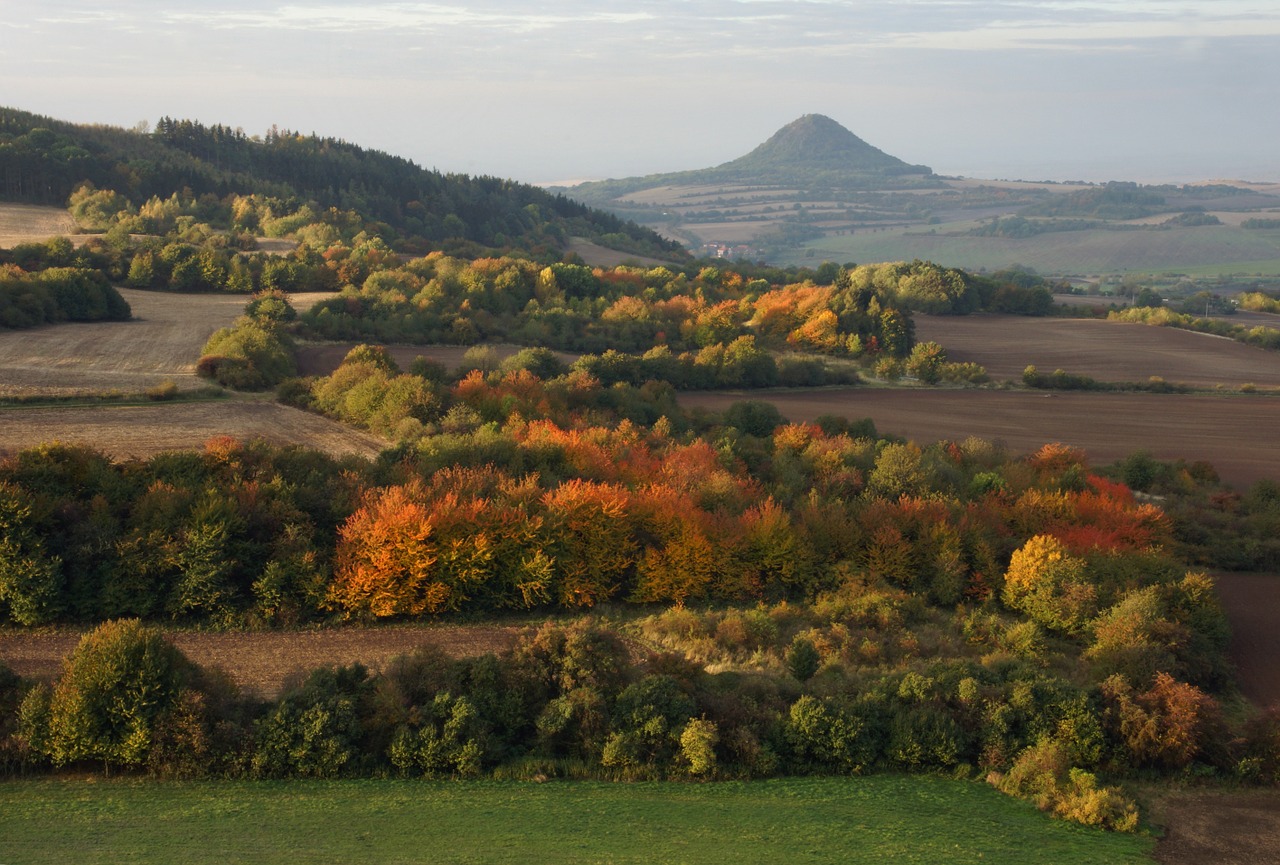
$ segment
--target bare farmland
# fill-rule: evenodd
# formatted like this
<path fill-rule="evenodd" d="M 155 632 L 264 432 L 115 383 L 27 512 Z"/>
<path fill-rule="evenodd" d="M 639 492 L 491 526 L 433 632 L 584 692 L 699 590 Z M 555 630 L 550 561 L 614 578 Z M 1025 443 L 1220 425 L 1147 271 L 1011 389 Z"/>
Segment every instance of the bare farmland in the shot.
<path fill-rule="evenodd" d="M 1226 482 L 1242 488 L 1262 478 L 1280 479 L 1280 439 L 1270 432 L 1280 428 L 1280 400 L 1263 396 L 1200 395 L 921 389 L 836 388 L 832 389 L 681 393 L 681 405 L 721 411 L 736 400 L 761 399 L 774 403 L 791 422 L 809 422 L 824 414 L 873 419 L 879 432 L 900 435 L 922 443 L 975 436 L 1003 443 L 1017 453 L 1031 452 L 1048 442 L 1062 442 L 1085 449 L 1095 464 L 1113 461 L 1144 448 L 1160 459 L 1208 460 Z"/>
<path fill-rule="evenodd" d="M 67 210 L 62 208 L 12 203 L 0 204 L 0 248 L 10 248 L 21 243 L 38 242 L 57 236 L 68 236 L 75 240 L 74 236 L 78 229 Z"/>
<path fill-rule="evenodd" d="M 0 409 L 0 452 L 21 450 L 52 441 L 89 446 L 118 458 L 136 457 L 146 458 L 165 451 L 200 449 L 208 439 L 225 435 L 244 440 L 261 438 L 281 445 L 295 444 L 315 448 L 335 456 L 354 455 L 373 458 L 388 444 L 373 435 L 307 412 L 264 401 L 229 400 L 210 402 L 157 403 L 153 405 L 25 408 L 15 407 Z"/>
<path fill-rule="evenodd" d="M 133 393 L 170 379 L 184 389 L 193 389 L 199 385 L 194 369 L 203 345 L 214 331 L 229 324 L 241 313 L 248 298 L 240 295 L 214 294 L 187 294 L 119 289 L 132 308 L 133 321 L 70 323 L 20 331 L 0 330 L 0 395 L 72 395 L 116 390 Z M 293 297 L 294 305 L 303 310 L 325 294 L 301 294 Z"/>
<path fill-rule="evenodd" d="M 1232 389 L 1249 382 L 1261 388 L 1280 388 L 1280 355 L 1224 338 L 1172 328 L 1092 319 L 1033 318 L 998 315 L 964 316 L 919 316 L 915 318 L 917 340 L 935 340 L 947 349 L 949 360 L 979 362 L 996 380 L 1020 380 L 1023 369 L 1032 363 L 1044 374 L 1059 369 L 1105 381 L 1145 382 L 1154 375 L 1167 381 L 1209 388 L 1219 384 Z"/>
<path fill-rule="evenodd" d="M 178 648 L 204 666 L 222 668 L 237 685 L 265 697 L 276 696 L 290 676 L 327 666 L 360 663 L 377 671 L 394 658 L 425 646 L 434 646 L 455 657 L 472 657 L 505 650 L 513 644 L 520 629 L 514 626 L 494 625 L 449 626 L 417 624 L 387 627 L 328 628 L 315 630 L 224 633 L 172 631 L 168 634 Z M 75 648 L 83 634 L 78 629 L 34 631 L 0 630 L 0 659 L 19 675 L 52 681 L 60 674 L 64 660 Z"/>

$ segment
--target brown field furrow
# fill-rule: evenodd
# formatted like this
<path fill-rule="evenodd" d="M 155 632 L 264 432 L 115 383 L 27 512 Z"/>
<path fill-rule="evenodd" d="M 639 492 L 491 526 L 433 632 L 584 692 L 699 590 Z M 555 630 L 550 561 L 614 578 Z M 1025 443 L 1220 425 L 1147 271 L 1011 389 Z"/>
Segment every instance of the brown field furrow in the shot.
<path fill-rule="evenodd" d="M 917 316 L 915 320 L 917 340 L 933 340 L 946 347 L 949 360 L 980 363 L 995 380 L 1020 380 L 1023 369 L 1029 364 L 1048 374 L 1056 369 L 1105 381 L 1144 382 L 1156 375 L 1171 383 L 1183 383 L 1199 387 L 1225 386 L 1233 389 L 1247 383 L 1263 388 L 1280 388 L 1280 354 L 1219 337 L 1171 328 L 1087 319 L 1032 318 L 1000 315 L 954 316 Z M 1242 314 L 1240 324 L 1247 323 Z"/>
<path fill-rule="evenodd" d="M 315 448 L 335 456 L 355 455 L 371 459 L 389 444 L 370 434 L 313 414 L 274 403 L 229 400 L 193 403 L 158 403 L 154 405 L 21 408 L 0 408 L 0 453 L 17 451 L 50 441 L 89 446 L 118 458 L 146 458 L 165 451 L 199 449 L 211 438 L 226 435 L 243 440 L 262 438 L 280 445 L 295 444 Z"/>
<path fill-rule="evenodd" d="M 424 646 L 435 646 L 454 657 L 473 657 L 492 652 L 500 652 L 512 646 L 520 629 L 514 626 L 492 625 L 457 626 L 435 625 L 408 625 L 389 627 L 351 627 L 296 631 L 234 632 L 210 633 L 176 630 L 168 634 L 177 647 L 200 665 L 222 669 L 238 686 L 268 698 L 278 695 L 283 685 L 299 675 L 321 667 L 361 663 L 373 670 L 381 670 L 388 661 Z M 21 676 L 50 681 L 59 675 L 64 660 L 75 648 L 84 632 L 75 630 L 29 632 L 0 630 L 0 660 Z"/>
<path fill-rule="evenodd" d="M 1213 790 L 1184 789 L 1180 790 L 1157 790 L 1150 805 L 1149 817 L 1152 822 L 1165 828 L 1165 835 L 1158 841 L 1154 853 L 1156 861 L 1165 865 L 1259 865 L 1276 862 L 1280 844 L 1280 789 L 1245 789 Z"/>
<path fill-rule="evenodd" d="M 1231 658 L 1236 666 L 1238 682 L 1242 693 L 1258 706 L 1270 706 L 1280 709 L 1280 664 L 1275 663 L 1280 656 L 1280 629 L 1277 625 L 1277 616 L 1280 612 L 1280 574 L 1254 573 L 1223 573 L 1215 575 L 1218 594 L 1232 626 Z"/>
<path fill-rule="evenodd" d="M 826 413 L 852 419 L 871 418 L 881 434 L 897 434 L 921 443 L 977 437 L 1000 442 L 1017 453 L 1031 452 L 1048 442 L 1061 442 L 1084 449 L 1095 464 L 1106 464 L 1143 448 L 1159 459 L 1205 460 L 1213 464 L 1224 481 L 1242 489 L 1263 478 L 1280 479 L 1280 399 L 1265 396 L 1006 391 L 959 389 L 911 389 L 835 388 L 831 389 L 681 393 L 681 405 L 719 411 L 739 400 L 762 399 L 773 403 L 790 422 L 809 422 Z"/>

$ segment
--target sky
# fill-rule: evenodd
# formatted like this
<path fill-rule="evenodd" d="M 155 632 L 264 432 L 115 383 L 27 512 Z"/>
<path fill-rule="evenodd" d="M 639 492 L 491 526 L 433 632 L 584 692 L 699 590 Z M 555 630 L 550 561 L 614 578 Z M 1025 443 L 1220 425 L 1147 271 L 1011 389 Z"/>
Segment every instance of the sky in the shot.
<path fill-rule="evenodd" d="M 492 175 L 539 183 L 619 177 L 712 166 L 737 158 L 804 113 L 824 113 L 876 147 L 944 174 L 997 179 L 1181 182 L 1223 178 L 1280 181 L 1280 0 L 583 0 L 531 3 L 502 0 L 427 3 L 338 0 L 206 0 L 198 3 L 145 0 L 0 0 L 0 104 L 66 120 L 131 127 L 166 115 L 263 133 L 273 125 L 388 151 L 442 171 Z"/>

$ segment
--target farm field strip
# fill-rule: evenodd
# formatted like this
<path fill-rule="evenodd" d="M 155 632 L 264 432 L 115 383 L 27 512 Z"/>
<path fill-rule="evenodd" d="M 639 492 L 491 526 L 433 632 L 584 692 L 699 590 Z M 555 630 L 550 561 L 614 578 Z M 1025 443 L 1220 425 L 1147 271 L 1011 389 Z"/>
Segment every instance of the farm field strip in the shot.
<path fill-rule="evenodd" d="M 798 778 L 748 782 L 686 783 L 371 781 L 204 782 L 196 783 L 37 780 L 0 782 L 0 861 L 99 863 L 287 863 L 543 863 L 759 863 L 840 862 L 849 865 L 882 865 L 889 862 L 961 865 L 1117 865 L 1150 862 L 1151 838 L 1105 832 L 1049 819 L 1028 803 L 1009 799 L 983 783 L 881 774 L 862 778 Z"/>
<path fill-rule="evenodd" d="M 353 455 L 372 458 L 389 444 L 374 435 L 313 414 L 276 403 L 242 400 L 232 400 L 132 406 L 91 406 L 0 409 L 0 452 L 21 450 L 52 441 L 89 446 L 117 458 L 147 457 L 170 450 L 200 450 L 211 437 L 229 436 L 242 440 L 262 438 L 280 445 L 300 445 L 315 448 L 334 456 Z"/>
<path fill-rule="evenodd" d="M 308 672 L 326 666 L 360 663 L 375 671 L 389 661 L 425 646 L 435 646 L 454 657 L 472 657 L 505 650 L 513 644 L 521 628 L 497 624 L 475 625 L 415 625 L 368 627 L 337 627 L 291 631 L 216 632 L 172 630 L 167 635 L 182 652 L 204 666 L 221 668 L 236 685 L 268 698 L 276 697 L 291 674 Z M 74 651 L 85 631 L 74 629 L 51 629 L 27 631 L 0 628 L 0 661 L 24 677 L 52 681 L 61 673 L 64 660 Z"/>
<path fill-rule="evenodd" d="M 65 323 L 28 330 L 0 330 L 0 395 L 50 394 L 55 395 L 80 394 L 107 390 L 138 391 L 171 379 L 183 389 L 193 389 L 203 384 L 194 373 L 202 346 L 214 331 L 229 324 L 242 313 L 248 298 L 242 295 L 216 294 L 183 294 L 132 289 L 118 289 L 132 309 L 133 319 L 125 322 Z M 307 293 L 291 296 L 296 308 L 305 310 L 328 293 Z"/>
<path fill-rule="evenodd" d="M 1271 433 L 1280 428 L 1280 399 L 1252 396 L 921 389 L 834 388 L 799 390 L 690 392 L 678 395 L 681 405 L 720 411 L 740 400 L 759 399 L 773 403 L 791 422 L 810 422 L 827 413 L 854 419 L 871 417 L 880 433 L 900 435 L 923 444 L 945 439 L 958 440 L 973 436 L 1003 443 L 1016 453 L 1028 453 L 1051 441 L 1083 448 L 1094 464 L 1106 464 L 1143 448 L 1159 459 L 1208 460 L 1226 482 L 1242 489 L 1263 478 L 1280 479 L 1280 438 Z"/>
<path fill-rule="evenodd" d="M 1060 368 L 1075 375 L 1087 375 L 1101 381 L 1143 382 L 1156 375 L 1170 382 L 1209 388 L 1219 384 L 1233 389 L 1248 382 L 1264 388 L 1280 387 L 1280 354 L 1219 337 L 1173 328 L 1090 319 L 1033 318 L 999 315 L 945 316 L 916 315 L 916 339 L 937 341 L 947 349 L 949 360 L 976 362 L 985 367 L 992 379 L 1020 381 L 1023 368 L 1032 363 L 1044 374 Z M 1241 314 L 1239 324 L 1280 324 L 1274 316 L 1261 320 Z"/>

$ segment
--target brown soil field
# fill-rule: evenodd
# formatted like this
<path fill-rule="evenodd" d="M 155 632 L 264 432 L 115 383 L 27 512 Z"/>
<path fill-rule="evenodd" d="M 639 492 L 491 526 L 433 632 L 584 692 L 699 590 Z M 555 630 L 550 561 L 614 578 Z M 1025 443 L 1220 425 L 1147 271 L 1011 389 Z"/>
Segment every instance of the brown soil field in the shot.
<path fill-rule="evenodd" d="M 1156 861 L 1165 865 L 1256 865 L 1280 861 L 1280 790 L 1270 789 L 1190 789 L 1169 791 L 1156 789 L 1142 798 L 1148 820 L 1166 830 L 1153 852 Z"/>
<path fill-rule="evenodd" d="M 1035 318 L 1003 315 L 937 316 L 916 315 L 916 339 L 936 341 L 946 348 L 949 360 L 980 363 L 993 379 L 1020 381 L 1023 368 L 1032 363 L 1044 374 L 1058 369 L 1104 381 L 1146 382 L 1151 376 L 1199 387 L 1225 386 L 1232 389 L 1249 382 L 1261 388 L 1280 388 L 1280 354 L 1219 337 L 1166 327 L 1087 319 Z"/>
<path fill-rule="evenodd" d="M 165 451 L 200 449 L 210 438 L 226 435 L 242 440 L 263 439 L 282 445 L 296 444 L 315 448 L 335 456 L 353 455 L 372 458 L 389 444 L 373 435 L 308 412 L 265 401 L 227 400 L 208 402 L 182 402 L 135 406 L 44 407 L 40 408 L 13 407 L 0 409 L 0 453 L 17 451 L 52 441 L 90 446 L 116 458 L 146 458 Z"/>
<path fill-rule="evenodd" d="M 622 264 L 637 264 L 650 267 L 655 267 L 671 264 L 671 262 L 651 257 L 616 250 L 601 246 L 585 238 L 572 237 L 568 245 L 568 251 L 575 253 L 589 266 L 594 267 L 612 268 Z"/>
<path fill-rule="evenodd" d="M 68 323 L 19 331 L 0 330 L 0 395 L 93 393 L 107 390 L 138 391 L 168 379 L 187 390 L 201 385 L 193 370 L 205 340 L 217 329 L 227 325 L 242 312 L 247 299 L 237 295 L 193 295 L 119 289 L 132 308 L 132 321 Z"/>
<path fill-rule="evenodd" d="M 442 364 L 451 369 L 455 369 L 463 363 L 464 356 L 471 346 L 394 344 L 383 346 L 403 371 L 408 369 L 419 356 Z M 299 374 L 305 376 L 320 376 L 330 374 L 339 366 L 346 355 L 357 343 L 345 342 L 341 343 L 311 344 L 299 346 L 297 357 Z M 506 359 L 527 347 L 502 342 L 487 345 L 495 351 L 500 359 Z M 566 363 L 572 363 L 579 355 L 567 352 L 557 351 L 553 352 Z"/>
<path fill-rule="evenodd" d="M 431 644 L 456 657 L 473 657 L 510 648 L 521 629 L 503 625 L 406 625 L 402 626 L 328 628 L 316 630 L 212 633 L 175 630 L 168 633 L 174 644 L 188 656 L 203 666 L 222 668 L 237 685 L 267 698 L 277 696 L 285 683 L 293 675 L 326 666 L 360 663 L 376 671 L 391 659 Z M 0 660 L 23 677 L 51 680 L 59 675 L 65 658 L 74 650 L 84 632 L 76 630 L 53 630 L 30 632 L 4 630 L 0 632 Z"/>
<path fill-rule="evenodd" d="M 1280 664 L 1275 663 L 1280 654 L 1280 574 L 1256 573 L 1224 573 L 1215 575 L 1219 597 L 1232 626 L 1231 657 L 1237 669 L 1237 678 L 1242 693 L 1259 707 L 1280 707 Z"/>
<path fill-rule="evenodd" d="M 40 242 L 56 236 L 68 236 L 74 241 L 88 239 L 75 237 L 78 228 L 65 208 L 12 203 L 1 203 L 0 208 L 0 248 L 10 248 L 21 243 Z"/>
<path fill-rule="evenodd" d="M 1096 465 L 1112 462 L 1142 448 L 1159 458 L 1211 461 L 1224 481 L 1242 489 L 1262 478 L 1280 479 L 1280 437 L 1266 431 L 1280 429 L 1280 399 L 1265 396 L 1011 391 L 960 389 L 858 388 L 798 390 L 693 392 L 679 394 L 681 405 L 719 411 L 739 400 L 762 399 L 774 403 L 790 422 L 809 422 L 826 413 L 853 419 L 872 418 L 881 434 L 897 434 L 921 443 L 963 439 L 971 435 L 1002 443 L 1016 453 L 1031 453 L 1047 442 L 1060 442 L 1083 448 Z"/>
<path fill-rule="evenodd" d="M 169 379 L 186 391 L 202 385 L 193 371 L 204 343 L 215 330 L 228 325 L 243 311 L 247 298 L 238 294 L 182 294 L 121 288 L 120 293 L 131 305 L 133 320 L 122 322 L 66 323 L 27 330 L 0 330 L 0 396 L 41 394 L 70 395 L 110 391 L 137 392 Z M 298 309 L 305 309 L 327 294 L 314 293 L 293 295 L 292 301 Z"/>

